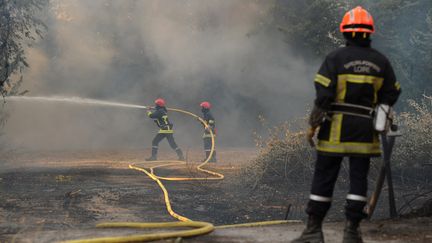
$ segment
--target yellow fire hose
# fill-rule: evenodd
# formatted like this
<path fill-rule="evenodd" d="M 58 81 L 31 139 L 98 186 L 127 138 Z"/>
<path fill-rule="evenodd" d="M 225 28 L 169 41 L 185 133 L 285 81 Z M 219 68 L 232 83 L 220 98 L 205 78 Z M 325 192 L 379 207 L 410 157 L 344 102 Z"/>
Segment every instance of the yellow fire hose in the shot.
<path fill-rule="evenodd" d="M 168 191 L 160 180 L 175 181 L 206 180 L 220 180 L 224 179 L 224 175 L 216 172 L 201 168 L 208 163 L 214 152 L 215 146 L 215 142 L 214 135 L 208 124 L 200 117 L 190 112 L 178 109 L 169 108 L 168 110 L 185 114 L 193 117 L 200 121 L 209 132 L 211 136 L 211 140 L 212 144 L 210 153 L 206 160 L 195 168 L 200 171 L 215 177 L 162 177 L 155 174 L 155 169 L 158 168 L 186 164 L 186 162 L 182 161 L 171 160 L 155 161 L 162 164 L 145 168 L 132 164 L 129 165 L 130 168 L 144 173 L 156 182 L 164 193 L 164 198 L 167 210 L 171 216 L 179 220 L 178 222 L 169 222 L 163 223 L 159 222 L 137 223 L 124 222 L 102 223 L 95 226 L 98 228 L 167 228 L 190 227 L 195 229 L 182 230 L 171 232 L 167 232 L 121 236 L 105 237 L 89 239 L 84 239 L 65 241 L 68 243 L 85 243 L 118 242 L 141 242 L 159 240 L 173 238 L 189 237 L 203 235 L 211 232 L 216 228 L 248 227 L 257 226 L 262 226 L 280 224 L 291 222 L 300 222 L 298 221 L 281 220 L 275 221 L 269 221 L 219 226 L 215 227 L 212 223 L 197 221 L 193 221 L 176 213 L 172 209 Z"/>

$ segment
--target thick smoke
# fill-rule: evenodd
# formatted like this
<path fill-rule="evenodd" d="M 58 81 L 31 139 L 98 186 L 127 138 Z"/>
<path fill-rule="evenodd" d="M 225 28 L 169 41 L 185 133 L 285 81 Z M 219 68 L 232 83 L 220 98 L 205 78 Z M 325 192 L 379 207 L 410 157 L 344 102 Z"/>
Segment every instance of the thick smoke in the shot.
<path fill-rule="evenodd" d="M 51 2 L 51 8 L 46 12 L 47 36 L 28 50 L 28 60 L 31 68 L 26 71 L 24 89 L 30 90 L 29 95 L 53 95 L 76 96 L 146 105 L 151 105 L 154 99 L 160 96 L 165 98 L 171 107 L 181 108 L 200 114 L 199 103 L 204 100 L 212 101 L 219 133 L 218 140 L 220 146 L 247 146 L 253 144 L 251 133 L 259 128 L 258 115 L 265 115 L 273 124 L 304 114 L 306 103 L 310 103 L 313 92 L 311 80 L 317 68 L 316 64 L 305 63 L 301 58 L 293 55 L 279 32 L 271 25 L 273 1 L 237 0 L 226 1 L 212 0 L 148 0 L 144 1 L 86 0 L 59 0 Z M 148 147 L 156 129 L 143 110 L 85 107 L 41 103 L 21 104 L 8 104 L 13 111 L 6 128 L 6 139 L 25 148 L 40 149 L 101 148 Z M 178 114 L 171 114 L 170 118 L 175 124 L 177 141 L 183 147 L 199 146 L 202 129 L 197 122 Z"/>

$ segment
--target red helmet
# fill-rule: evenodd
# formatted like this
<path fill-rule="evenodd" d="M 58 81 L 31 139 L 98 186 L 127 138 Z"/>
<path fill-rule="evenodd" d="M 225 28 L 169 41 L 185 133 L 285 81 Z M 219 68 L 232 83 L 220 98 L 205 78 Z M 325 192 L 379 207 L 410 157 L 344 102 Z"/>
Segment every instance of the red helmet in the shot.
<path fill-rule="evenodd" d="M 340 25 L 340 30 L 342 33 L 347 32 L 357 32 L 370 33 L 374 33 L 375 29 L 374 26 L 374 22 L 372 17 L 369 13 L 369 12 L 364 9 L 360 6 L 357 6 L 357 7 L 347 12 L 344 16 L 342 21 Z"/>
<path fill-rule="evenodd" d="M 161 98 L 159 98 L 154 101 L 154 102 L 157 106 L 161 107 L 165 107 L 165 100 Z"/>
<path fill-rule="evenodd" d="M 210 109 L 211 108 L 211 104 L 209 102 L 205 101 L 201 103 L 200 106 L 201 107 L 205 109 Z"/>

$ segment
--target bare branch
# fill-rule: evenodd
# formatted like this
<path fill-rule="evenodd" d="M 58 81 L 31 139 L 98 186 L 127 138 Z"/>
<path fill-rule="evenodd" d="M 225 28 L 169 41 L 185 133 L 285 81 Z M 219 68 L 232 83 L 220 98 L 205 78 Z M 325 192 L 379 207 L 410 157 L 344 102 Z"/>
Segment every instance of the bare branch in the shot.
<path fill-rule="evenodd" d="M 48 2 L 48 0 L 29 0 L 27 1 L 5 1 L 0 4 L 0 33 L 2 33 L 0 36 L 0 86 L 6 83 L 11 89 L 17 92 L 21 82 L 22 75 L 20 75 L 28 65 L 25 53 L 26 45 L 29 45 L 31 41 L 35 40 L 37 36 L 42 37 L 41 34 L 46 27 L 41 20 L 37 18 L 35 13 L 43 8 Z M 4 93 L 10 94 L 10 92 L 8 91 Z"/>
<path fill-rule="evenodd" d="M 428 96 L 425 94 L 423 94 L 423 97 L 427 99 L 432 100 L 432 96 Z"/>

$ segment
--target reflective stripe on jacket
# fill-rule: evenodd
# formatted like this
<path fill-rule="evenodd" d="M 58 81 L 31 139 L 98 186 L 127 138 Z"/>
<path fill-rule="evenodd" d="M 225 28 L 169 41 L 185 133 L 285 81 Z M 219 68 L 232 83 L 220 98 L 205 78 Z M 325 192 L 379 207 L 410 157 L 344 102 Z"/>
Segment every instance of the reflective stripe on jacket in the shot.
<path fill-rule="evenodd" d="M 155 110 L 153 111 L 149 111 L 147 114 L 149 117 L 153 119 L 156 124 L 160 129 L 158 133 L 173 133 L 173 124 L 169 121 L 166 108 L 157 106 Z"/>

